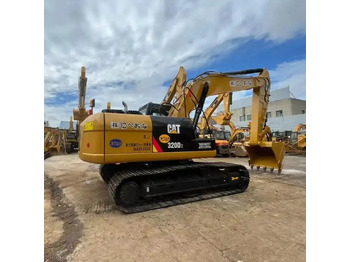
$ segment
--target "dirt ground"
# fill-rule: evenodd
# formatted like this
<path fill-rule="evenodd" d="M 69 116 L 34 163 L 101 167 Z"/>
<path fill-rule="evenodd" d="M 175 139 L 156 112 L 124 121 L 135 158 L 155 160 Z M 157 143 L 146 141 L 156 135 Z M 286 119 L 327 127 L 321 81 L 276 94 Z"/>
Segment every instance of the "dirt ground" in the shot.
<path fill-rule="evenodd" d="M 252 171 L 250 185 L 245 193 L 140 213 L 127 215 L 115 208 L 108 194 L 106 185 L 98 175 L 98 165 L 87 163 L 80 160 L 77 154 L 50 157 L 45 160 L 45 261 L 220 261 L 306 261 L 306 159 L 302 156 L 286 155 L 284 163 L 284 169 L 281 175 Z M 198 161 L 225 161 L 247 165 L 247 158 L 215 158 Z"/>

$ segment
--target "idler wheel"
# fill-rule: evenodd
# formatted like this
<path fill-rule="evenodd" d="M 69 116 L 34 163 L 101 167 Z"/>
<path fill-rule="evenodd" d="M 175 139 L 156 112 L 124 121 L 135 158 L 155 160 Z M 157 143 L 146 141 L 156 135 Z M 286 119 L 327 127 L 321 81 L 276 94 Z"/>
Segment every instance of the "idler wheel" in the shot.
<path fill-rule="evenodd" d="M 121 185 L 119 192 L 119 197 L 118 197 L 122 205 L 131 205 L 135 203 L 136 203 L 140 196 L 140 188 L 138 184 L 134 181 L 128 181 L 130 182 L 125 182 L 125 183 Z"/>

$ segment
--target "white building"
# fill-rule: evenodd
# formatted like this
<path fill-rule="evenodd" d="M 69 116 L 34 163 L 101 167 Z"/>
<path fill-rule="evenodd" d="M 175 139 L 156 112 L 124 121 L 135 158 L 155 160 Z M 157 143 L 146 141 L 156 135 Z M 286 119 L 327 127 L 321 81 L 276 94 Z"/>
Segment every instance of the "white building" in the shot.
<path fill-rule="evenodd" d="M 267 125 L 274 131 L 286 131 L 293 130 L 299 123 L 306 124 L 306 101 L 292 97 L 289 87 L 284 88 L 271 91 L 270 101 L 268 106 L 267 115 L 268 120 Z M 231 121 L 238 127 L 247 127 L 249 122 L 251 121 L 251 112 L 252 96 L 237 100 L 233 100 L 231 111 L 233 114 Z M 221 109 L 222 111 L 222 104 Z"/>

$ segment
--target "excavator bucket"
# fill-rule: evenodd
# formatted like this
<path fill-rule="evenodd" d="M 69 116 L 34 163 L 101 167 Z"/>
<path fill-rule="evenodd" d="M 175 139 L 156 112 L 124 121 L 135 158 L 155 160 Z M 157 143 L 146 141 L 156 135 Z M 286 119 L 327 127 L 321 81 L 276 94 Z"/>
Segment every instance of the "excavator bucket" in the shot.
<path fill-rule="evenodd" d="M 232 150 L 235 156 L 238 157 L 247 157 L 248 155 L 247 151 L 244 146 L 243 143 L 239 142 L 235 142 L 234 144 L 233 142 L 233 150 Z"/>
<path fill-rule="evenodd" d="M 244 144 L 250 158 L 250 166 L 253 168 L 255 165 L 258 169 L 261 167 L 265 169 L 270 168 L 272 172 L 274 169 L 278 169 L 279 174 L 282 169 L 282 163 L 284 158 L 285 150 L 284 143 L 280 142 L 262 142 L 257 145 L 251 145 L 247 142 Z"/>

